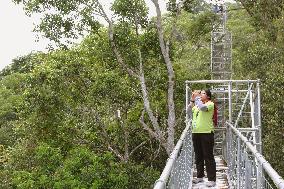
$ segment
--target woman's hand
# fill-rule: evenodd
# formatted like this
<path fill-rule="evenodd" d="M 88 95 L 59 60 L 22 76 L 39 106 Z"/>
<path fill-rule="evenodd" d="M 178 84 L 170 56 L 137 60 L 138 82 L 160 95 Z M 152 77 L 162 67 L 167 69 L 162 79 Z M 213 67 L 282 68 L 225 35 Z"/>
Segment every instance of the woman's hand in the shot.
<path fill-rule="evenodd" d="M 195 90 L 192 92 L 191 101 L 195 101 L 195 98 L 199 96 L 201 96 L 201 91 L 199 90 Z"/>

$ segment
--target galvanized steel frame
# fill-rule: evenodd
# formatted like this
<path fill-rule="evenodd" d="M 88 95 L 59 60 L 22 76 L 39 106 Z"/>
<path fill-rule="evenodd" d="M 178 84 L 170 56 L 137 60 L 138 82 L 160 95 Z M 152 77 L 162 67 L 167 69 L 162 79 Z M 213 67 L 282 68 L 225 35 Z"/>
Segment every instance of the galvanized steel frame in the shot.
<path fill-rule="evenodd" d="M 283 178 L 279 175 L 265 159 L 260 152 L 257 151 L 255 144 L 253 144 L 251 140 L 244 136 L 242 132 L 231 123 L 226 121 L 227 129 L 227 133 L 231 141 L 228 146 L 231 157 L 231 161 L 229 163 L 229 170 L 231 170 L 230 177 L 237 177 L 237 179 L 232 179 L 230 183 L 232 188 L 256 188 L 258 189 L 267 188 L 271 189 L 276 187 L 280 189 L 284 189 L 284 182 Z M 258 170 L 264 170 L 265 174 L 258 176 Z M 268 178 L 265 177 L 266 173 L 273 182 L 275 187 L 273 187 L 273 183 L 269 183 Z M 233 171 L 236 166 L 237 168 L 237 172 Z M 236 149 L 237 146 L 237 153 L 233 153 Z M 237 173 L 234 176 L 233 172 Z M 233 157 L 237 154 L 236 158 Z"/>
<path fill-rule="evenodd" d="M 186 103 L 185 108 L 187 113 L 186 116 L 186 127 L 181 136 L 165 167 L 161 176 L 155 183 L 154 189 L 171 188 L 180 189 L 178 188 L 188 189 L 192 187 L 191 183 L 193 175 L 193 151 L 191 133 L 191 116 L 190 109 L 188 108 L 191 89 L 189 85 L 194 84 L 228 85 L 222 90 L 215 90 L 212 88 L 213 93 L 226 93 L 228 97 L 226 103 L 228 103 L 228 112 L 224 127 L 216 128 L 216 131 L 225 132 L 225 144 L 223 147 L 222 154 L 229 168 L 228 173 L 229 188 L 254 188 L 258 189 L 267 188 L 277 188 L 284 189 L 284 181 L 264 158 L 261 154 L 262 153 L 261 130 L 260 88 L 260 80 L 200 80 L 198 81 L 186 81 Z M 238 96 L 233 93 L 239 93 L 237 92 L 245 93 L 245 99 L 244 97 L 237 117 L 233 120 L 233 100 Z M 251 115 L 247 118 L 251 121 L 247 125 L 240 127 L 239 120 L 244 118 L 243 111 L 248 104 Z M 234 84 L 246 84 L 247 89 L 234 89 Z M 269 183 L 269 179 L 273 181 L 273 183 Z"/>

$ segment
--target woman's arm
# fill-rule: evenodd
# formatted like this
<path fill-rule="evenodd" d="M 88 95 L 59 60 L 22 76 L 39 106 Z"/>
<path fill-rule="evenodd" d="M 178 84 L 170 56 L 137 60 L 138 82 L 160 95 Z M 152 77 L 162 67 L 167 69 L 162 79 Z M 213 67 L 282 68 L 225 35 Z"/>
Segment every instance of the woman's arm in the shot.
<path fill-rule="evenodd" d="M 203 103 L 200 99 L 200 96 L 196 96 L 198 97 L 195 97 L 195 105 L 202 111 L 208 111 L 208 107 L 204 104 Z"/>

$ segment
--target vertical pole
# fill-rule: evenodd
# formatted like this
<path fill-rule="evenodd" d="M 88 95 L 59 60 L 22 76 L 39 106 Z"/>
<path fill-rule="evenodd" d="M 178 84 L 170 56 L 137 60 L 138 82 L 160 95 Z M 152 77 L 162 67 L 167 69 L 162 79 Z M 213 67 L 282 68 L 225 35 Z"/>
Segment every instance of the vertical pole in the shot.
<path fill-rule="evenodd" d="M 230 80 L 232 77 L 233 68 L 232 63 L 232 33 L 230 33 L 230 67 L 231 65 L 230 69 L 231 73 Z"/>
<path fill-rule="evenodd" d="M 232 81 L 230 81 L 228 85 L 228 97 L 229 99 L 228 98 L 229 104 L 229 122 L 232 123 Z"/>
<path fill-rule="evenodd" d="M 243 157 L 244 161 L 244 179 L 245 177 L 244 182 L 243 188 L 245 189 L 249 188 L 247 187 L 248 185 L 248 178 L 249 180 L 248 175 L 248 155 L 246 149 L 244 149 Z M 245 146 L 244 148 L 246 148 Z"/>
<path fill-rule="evenodd" d="M 258 138 L 257 140 L 258 144 L 256 148 L 261 155 L 262 153 L 262 134 L 261 117 L 261 108 L 260 91 L 260 81 L 258 78 L 257 85 L 257 98 L 258 108 L 257 112 L 258 116 L 258 134 Z M 263 169 L 261 164 L 257 161 L 257 188 L 261 188 L 262 187 L 264 182 L 263 177 Z"/>
<path fill-rule="evenodd" d="M 212 30 L 211 35 L 211 66 L 210 64 L 211 68 L 211 79 L 215 79 L 213 77 L 213 43 L 214 37 L 214 33 Z"/>
<path fill-rule="evenodd" d="M 257 109 L 258 113 L 257 111 L 258 117 L 258 129 L 259 135 L 258 133 L 259 137 L 259 145 L 258 152 L 262 154 L 262 131 L 261 116 L 261 101 L 260 96 L 261 98 L 260 89 L 260 81 L 258 78 L 257 85 L 257 95 L 258 111 Z"/>
<path fill-rule="evenodd" d="M 244 188 L 246 189 L 250 189 L 251 187 L 251 174 L 252 176 L 251 167 L 252 167 L 251 162 L 249 159 L 248 153 L 246 151 L 245 153 L 245 184 Z"/>
<path fill-rule="evenodd" d="M 229 122 L 232 123 L 232 81 L 229 81 L 228 86 L 228 99 L 229 115 Z M 226 131 L 227 135 L 226 133 L 227 138 L 226 136 L 226 143 L 224 144 L 230 145 L 230 143 L 229 143 L 231 139 L 230 138 L 229 136 L 228 138 L 228 132 L 230 132 L 229 129 L 230 128 L 227 123 Z M 228 158 L 230 158 L 230 154 L 227 153 L 230 153 L 228 147 L 226 148 L 227 152 L 222 154 L 225 155 L 226 160 Z M 223 114 L 225 113 L 223 110 Z M 224 105 L 225 107 L 225 104 Z"/>
<path fill-rule="evenodd" d="M 255 120 L 254 117 L 255 119 L 254 114 L 255 116 L 254 112 L 254 108 L 253 95 L 252 90 L 253 89 L 249 88 L 250 101 L 250 105 L 251 117 L 251 127 L 254 128 L 255 128 Z M 254 138 L 255 140 L 255 137 Z"/>
<path fill-rule="evenodd" d="M 189 113 L 188 108 L 188 85 L 186 82 L 186 96 L 185 103 L 186 117 L 186 123 L 188 123 L 188 111 Z"/>
<path fill-rule="evenodd" d="M 250 102 L 250 106 L 251 122 L 251 127 L 254 128 L 255 128 L 255 111 L 253 99 L 252 87 L 251 86 L 248 90 L 250 91 L 248 91 L 249 93 Z M 256 148 L 257 150 L 258 137 L 257 139 L 258 134 L 257 136 L 257 131 L 253 131 L 252 133 L 253 139 L 252 139 L 254 143 L 255 145 L 256 143 Z"/>
<path fill-rule="evenodd" d="M 227 137 L 227 142 L 226 140 L 227 148 L 227 162 L 229 170 L 228 169 L 229 175 L 230 176 L 228 177 L 233 178 L 232 175 L 232 169 L 233 171 L 232 164 L 232 142 L 231 129 L 229 125 L 227 124 L 226 123 L 227 127 L 227 133 L 226 131 Z"/>
<path fill-rule="evenodd" d="M 237 137 L 237 189 L 238 189 L 242 188 L 240 187 L 241 175 L 241 144 L 240 137 Z"/>

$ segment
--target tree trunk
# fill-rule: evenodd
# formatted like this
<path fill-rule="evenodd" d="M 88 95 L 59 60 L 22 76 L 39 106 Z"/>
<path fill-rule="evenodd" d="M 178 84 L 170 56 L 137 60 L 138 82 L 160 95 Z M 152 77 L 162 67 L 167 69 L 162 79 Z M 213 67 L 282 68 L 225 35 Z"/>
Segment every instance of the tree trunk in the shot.
<path fill-rule="evenodd" d="M 162 25 L 162 21 L 160 8 L 158 2 L 158 0 L 152 0 L 155 6 L 157 15 L 157 22 L 156 24 L 158 33 L 160 48 L 167 68 L 168 74 L 168 85 L 167 98 L 168 114 L 167 125 L 168 123 L 167 132 L 167 146 L 166 150 L 170 155 L 169 151 L 170 153 L 174 148 L 174 144 L 175 124 L 176 121 L 175 114 L 174 91 L 175 83 L 175 74 L 174 72 L 172 63 L 170 59 L 169 52 L 169 42 L 166 43 L 164 39 L 164 33 Z"/>
<path fill-rule="evenodd" d="M 153 137 L 158 140 L 165 149 L 169 156 L 174 147 L 175 119 L 176 121 L 175 114 L 174 94 L 175 80 L 175 76 L 172 64 L 169 55 L 169 45 L 164 42 L 163 30 L 161 22 L 161 13 L 158 2 L 157 0 L 152 0 L 155 5 L 157 13 L 157 30 L 158 28 L 160 46 L 167 69 L 168 73 L 168 92 L 167 90 L 168 95 L 167 102 L 168 106 L 167 133 L 167 141 L 165 138 L 163 131 L 161 131 L 157 118 L 155 117 L 151 108 L 144 75 L 143 70 L 143 63 L 141 53 L 139 50 L 139 73 L 135 72 L 126 65 L 115 43 L 114 39 L 113 22 L 108 18 L 99 2 L 97 2 L 101 10 L 102 15 L 108 23 L 109 25 L 108 31 L 111 47 L 116 57 L 118 62 L 122 67 L 129 75 L 139 79 L 141 87 L 143 101 L 145 110 L 148 115 L 154 130 L 151 129 L 144 121 L 144 115 L 141 116 L 140 122 L 146 131 L 147 130 L 151 137 Z M 136 32 L 138 36 L 138 29 L 136 26 Z"/>

